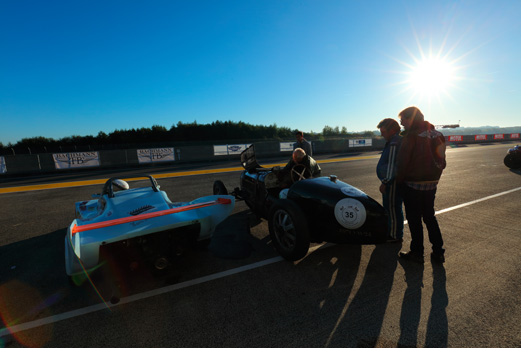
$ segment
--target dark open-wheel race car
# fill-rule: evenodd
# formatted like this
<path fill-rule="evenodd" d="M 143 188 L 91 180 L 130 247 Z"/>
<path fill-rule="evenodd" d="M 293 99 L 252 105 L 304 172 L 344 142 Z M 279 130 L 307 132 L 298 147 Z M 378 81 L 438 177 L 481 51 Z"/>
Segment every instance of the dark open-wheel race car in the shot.
<path fill-rule="evenodd" d="M 253 144 L 241 153 L 241 163 L 244 169 L 240 178 L 240 186 L 231 193 L 238 199 L 242 199 L 257 216 L 268 220 L 269 231 L 272 242 L 277 251 L 287 260 L 294 261 L 303 258 L 308 252 L 310 243 L 332 242 L 338 243 L 373 244 L 386 242 L 388 217 L 384 208 L 377 202 L 359 189 L 339 180 L 335 176 L 310 178 L 311 174 L 307 168 L 297 165 L 290 171 L 280 167 L 264 168 L 257 163 Z M 227 195 L 228 191 L 222 181 L 215 181 L 212 192 L 216 195 Z"/>
<path fill-rule="evenodd" d="M 508 167 L 512 169 L 520 169 L 521 167 L 521 146 L 517 145 L 515 147 L 508 150 L 507 154 L 504 159 L 504 164 Z"/>

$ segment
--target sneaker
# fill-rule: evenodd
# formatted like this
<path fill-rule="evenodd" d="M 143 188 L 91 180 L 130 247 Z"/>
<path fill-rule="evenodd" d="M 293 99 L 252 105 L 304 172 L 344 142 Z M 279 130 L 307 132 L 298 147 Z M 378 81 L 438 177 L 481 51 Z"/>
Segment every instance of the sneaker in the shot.
<path fill-rule="evenodd" d="M 431 261 L 435 263 L 444 263 L 445 261 L 445 259 L 444 254 L 435 253 L 431 253 Z"/>
<path fill-rule="evenodd" d="M 399 252 L 399 255 L 398 255 L 401 259 L 413 261 L 414 262 L 423 264 L 424 263 L 424 259 L 423 255 L 420 254 L 412 251 L 407 251 L 409 252 Z"/>
<path fill-rule="evenodd" d="M 401 243 L 403 242 L 403 238 L 396 238 L 388 237 L 386 241 L 388 243 Z"/>

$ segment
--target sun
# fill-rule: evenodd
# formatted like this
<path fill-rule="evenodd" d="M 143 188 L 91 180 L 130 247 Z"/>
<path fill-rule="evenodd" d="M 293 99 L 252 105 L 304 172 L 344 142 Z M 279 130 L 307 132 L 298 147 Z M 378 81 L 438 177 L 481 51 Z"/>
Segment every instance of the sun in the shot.
<path fill-rule="evenodd" d="M 467 80 L 465 76 L 466 64 L 465 66 L 466 57 L 470 52 L 462 51 L 462 47 L 458 47 L 462 40 L 451 36 L 449 32 L 437 37 L 427 35 L 419 36 L 413 28 L 413 34 L 416 47 L 407 44 L 399 43 L 403 50 L 407 57 L 397 58 L 388 56 L 403 67 L 398 70 L 391 70 L 401 77 L 392 83 L 392 87 L 402 87 L 396 91 L 396 95 L 406 95 L 409 103 L 415 104 L 430 105 L 436 104 L 443 107 L 446 102 L 455 101 L 457 94 L 463 91 L 463 83 Z"/>
<path fill-rule="evenodd" d="M 453 86 L 456 79 L 456 68 L 453 63 L 439 57 L 425 57 L 417 62 L 416 60 L 416 65 L 411 66 L 411 70 L 407 73 L 408 77 L 406 82 L 410 91 L 418 97 L 430 99 L 434 97 L 439 98 L 442 94 L 449 95 L 449 89 Z"/>

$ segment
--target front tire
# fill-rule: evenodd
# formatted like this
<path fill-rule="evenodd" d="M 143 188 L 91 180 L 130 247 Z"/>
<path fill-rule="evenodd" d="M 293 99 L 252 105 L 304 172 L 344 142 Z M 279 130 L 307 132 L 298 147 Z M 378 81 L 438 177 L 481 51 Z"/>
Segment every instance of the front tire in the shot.
<path fill-rule="evenodd" d="M 521 168 L 521 156 L 517 156 L 517 157 L 511 154 L 508 154 L 504 159 L 504 163 L 508 168 L 513 169 L 517 169 Z"/>
<path fill-rule="evenodd" d="M 308 253 L 310 242 L 310 236 L 308 227 L 306 217 L 300 208 L 292 201 L 286 199 L 282 199 L 276 201 L 271 208 L 268 215 L 269 230 L 270 236 L 275 248 L 284 259 L 291 261 L 295 261 L 304 257 Z"/>
<path fill-rule="evenodd" d="M 228 191 L 225 186 L 223 182 L 219 180 L 218 180 L 214 182 L 213 187 L 213 194 L 216 195 L 228 195 Z"/>

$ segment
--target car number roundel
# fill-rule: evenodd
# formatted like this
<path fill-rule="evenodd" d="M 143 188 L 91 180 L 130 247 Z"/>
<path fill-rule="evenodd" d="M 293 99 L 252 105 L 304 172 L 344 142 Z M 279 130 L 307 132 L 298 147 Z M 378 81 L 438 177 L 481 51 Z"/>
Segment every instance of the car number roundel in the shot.
<path fill-rule="evenodd" d="M 342 226 L 348 229 L 356 229 L 360 227 L 365 223 L 366 219 L 366 212 L 365 208 L 361 202 L 355 199 L 349 198 L 345 198 L 337 202 L 334 212 L 337 220 Z"/>

